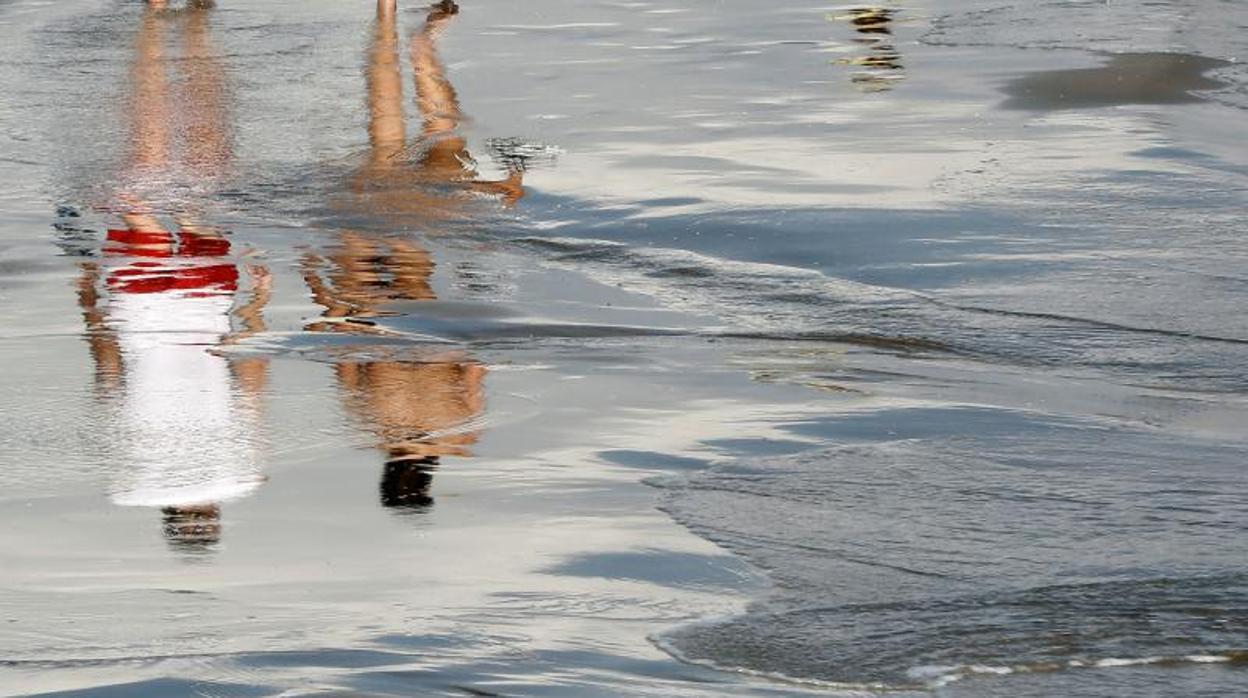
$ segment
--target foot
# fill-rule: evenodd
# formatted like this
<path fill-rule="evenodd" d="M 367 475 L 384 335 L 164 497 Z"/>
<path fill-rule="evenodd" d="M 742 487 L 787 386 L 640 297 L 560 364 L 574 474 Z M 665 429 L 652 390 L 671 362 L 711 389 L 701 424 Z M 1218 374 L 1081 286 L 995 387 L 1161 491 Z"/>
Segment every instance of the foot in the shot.
<path fill-rule="evenodd" d="M 429 8 L 428 20 L 431 22 L 444 19 L 457 14 L 459 10 L 458 5 L 452 0 L 442 0 L 432 5 Z"/>

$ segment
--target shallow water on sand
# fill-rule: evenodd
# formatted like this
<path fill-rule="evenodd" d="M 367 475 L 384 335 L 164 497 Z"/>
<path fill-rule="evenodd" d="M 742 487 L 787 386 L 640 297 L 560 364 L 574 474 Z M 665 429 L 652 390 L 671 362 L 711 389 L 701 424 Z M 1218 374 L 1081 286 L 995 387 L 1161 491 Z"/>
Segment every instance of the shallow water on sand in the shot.
<path fill-rule="evenodd" d="M 153 11 L 109 0 L 0 3 L 0 291 L 8 321 L 0 331 L 0 695 L 792 695 L 889 691 L 949 695 L 1235 695 L 1248 686 L 1245 575 L 1248 289 L 1245 13 L 1242 3 L 1060 1 L 1012 5 L 954 0 L 849 7 L 816 3 L 478 2 L 387 12 L 318 0 Z"/>

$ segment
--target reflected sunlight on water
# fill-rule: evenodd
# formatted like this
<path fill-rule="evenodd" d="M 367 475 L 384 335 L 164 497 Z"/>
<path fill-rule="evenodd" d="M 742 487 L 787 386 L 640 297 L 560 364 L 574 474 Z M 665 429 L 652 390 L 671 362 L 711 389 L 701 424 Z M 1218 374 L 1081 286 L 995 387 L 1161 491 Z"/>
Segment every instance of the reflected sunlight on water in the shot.
<path fill-rule="evenodd" d="M 1243 8 L 1231 2 L 1214 13 L 1186 2 L 1046 2 L 995 8 L 961 0 L 856 5 L 575 1 L 356 6 L 323 0 L 128 4 L 0 2 L 0 209 L 0 291 L 8 315 L 0 333 L 6 388 L 0 400 L 0 695 L 860 695 L 880 690 L 962 696 L 1233 694 L 1243 679 L 1244 430 L 1248 318 L 1243 313 L 1247 155 L 1241 145 Z"/>

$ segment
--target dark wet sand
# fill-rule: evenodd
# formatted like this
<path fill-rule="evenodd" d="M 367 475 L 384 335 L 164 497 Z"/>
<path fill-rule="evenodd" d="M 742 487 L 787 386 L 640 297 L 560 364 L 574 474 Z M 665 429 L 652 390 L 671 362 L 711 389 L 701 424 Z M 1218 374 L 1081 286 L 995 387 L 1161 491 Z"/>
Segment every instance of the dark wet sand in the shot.
<path fill-rule="evenodd" d="M 1043 110 L 1104 107 L 1139 104 L 1171 104 L 1197 102 L 1203 98 L 1197 92 L 1226 88 L 1228 84 L 1207 76 L 1210 71 L 1230 65 L 1228 61 L 1192 55 L 1165 53 L 1109 55 L 1103 67 L 1033 73 L 1010 82 L 1004 90 L 1007 96 L 1004 108 Z"/>

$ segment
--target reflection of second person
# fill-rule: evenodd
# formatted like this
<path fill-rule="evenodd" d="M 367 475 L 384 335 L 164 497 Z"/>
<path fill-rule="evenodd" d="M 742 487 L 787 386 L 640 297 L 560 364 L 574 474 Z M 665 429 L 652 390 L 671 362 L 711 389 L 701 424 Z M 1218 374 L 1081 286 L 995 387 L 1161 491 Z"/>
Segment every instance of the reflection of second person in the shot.
<path fill-rule="evenodd" d="M 369 150 L 339 206 L 389 228 L 415 228 L 435 235 L 446 222 L 470 215 L 482 196 L 494 197 L 509 205 L 524 195 L 518 167 L 501 180 L 479 180 L 458 127 L 463 118 L 456 95 L 436 50 L 436 40 L 459 9 L 449 0 L 435 4 L 409 40 L 417 108 L 421 124 L 419 137 L 409 142 L 404 111 L 395 0 L 378 0 L 376 21 L 366 60 Z M 432 502 L 428 492 L 433 471 L 444 456 L 465 456 L 480 435 L 477 425 L 484 408 L 484 367 L 460 351 L 416 357 L 340 362 L 335 369 L 346 407 L 373 436 L 386 458 L 380 493 L 383 506 L 422 507 Z M 387 314 L 387 305 L 397 301 L 428 301 L 436 299 L 431 283 L 435 262 L 430 254 L 407 235 L 344 231 L 327 251 L 305 255 L 302 268 L 314 300 L 325 309 L 309 330 L 373 333 L 372 319 Z"/>
<path fill-rule="evenodd" d="M 416 356 L 408 355 L 364 361 L 341 359 L 334 368 L 346 408 L 374 438 L 386 459 L 380 496 L 384 506 L 419 507 L 432 503 L 428 493 L 433 470 L 444 456 L 466 456 L 478 437 L 476 423 L 484 409 L 484 367 L 460 351 L 441 351 Z M 343 233 L 338 244 L 321 254 L 307 254 L 303 260 L 303 273 L 315 302 L 323 308 L 321 318 L 308 323 L 307 330 L 368 335 L 378 332 L 370 319 L 386 315 L 386 306 L 397 301 L 427 301 L 435 298 L 430 282 L 435 266 L 430 256 L 408 240 L 393 236 L 378 237 Z"/>

